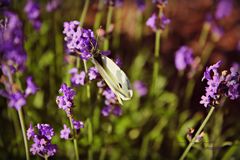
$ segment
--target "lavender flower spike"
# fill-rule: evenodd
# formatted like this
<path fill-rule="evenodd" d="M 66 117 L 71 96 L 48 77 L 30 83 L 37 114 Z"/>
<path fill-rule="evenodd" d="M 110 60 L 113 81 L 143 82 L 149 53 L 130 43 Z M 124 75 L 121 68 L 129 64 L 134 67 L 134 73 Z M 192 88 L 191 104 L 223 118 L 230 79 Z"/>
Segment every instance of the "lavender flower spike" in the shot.
<path fill-rule="evenodd" d="M 69 52 L 72 53 L 78 53 L 82 59 L 87 60 L 92 56 L 92 52 L 97 49 L 97 42 L 94 36 L 93 30 L 81 28 L 79 25 L 81 23 L 77 21 L 71 21 L 69 22 L 64 22 L 64 27 L 63 34 L 65 35 L 64 39 L 66 42 L 66 46 Z"/>
<path fill-rule="evenodd" d="M 228 75 L 226 71 L 224 71 L 220 74 L 219 75 L 218 69 L 221 65 L 221 61 L 218 61 L 217 63 L 207 68 L 205 72 L 204 73 L 203 80 L 206 79 L 207 81 L 207 85 L 208 85 L 205 90 L 207 92 L 201 98 L 200 104 L 202 104 L 206 107 L 213 105 L 213 106 L 219 103 L 220 99 L 220 98 L 224 96 L 229 98 L 232 100 L 239 98 L 240 94 L 240 77 L 239 70 L 236 68 L 230 68 L 231 71 Z"/>
<path fill-rule="evenodd" d="M 192 49 L 186 46 L 182 46 L 179 50 L 176 51 L 175 60 L 175 65 L 176 67 L 179 71 L 184 70 L 188 67 L 186 66 L 191 66 L 193 62 L 193 53 Z"/>
<path fill-rule="evenodd" d="M 54 156 L 57 150 L 57 146 L 51 143 L 51 140 L 54 135 L 54 132 L 52 127 L 48 124 L 37 124 L 36 128 L 38 129 L 38 132 L 34 132 L 34 129 L 31 124 L 28 130 L 27 129 L 28 140 L 33 140 L 34 143 L 31 145 L 30 152 L 34 155 L 38 155 L 42 157 L 43 158 L 47 157 Z"/>
<path fill-rule="evenodd" d="M 25 96 L 27 96 L 31 94 L 35 94 L 36 93 L 38 89 L 36 85 L 33 81 L 32 77 L 27 77 L 27 87 L 25 91 Z"/>
<path fill-rule="evenodd" d="M 160 17 L 156 17 L 158 16 L 154 13 L 155 14 L 151 14 L 153 15 L 147 20 L 146 25 L 150 27 L 153 31 L 155 31 L 159 29 L 164 30 L 169 23 L 170 25 L 170 19 L 169 19 L 162 13 Z"/>
<path fill-rule="evenodd" d="M 135 89 L 140 97 L 145 96 L 147 94 L 148 90 L 146 86 L 143 82 L 139 81 L 135 81 L 133 86 L 134 86 Z"/>
<path fill-rule="evenodd" d="M 216 13 L 215 11 L 215 16 L 217 19 L 221 19 L 225 17 L 230 15 L 233 8 L 233 0 L 220 0 L 217 6 Z"/>
<path fill-rule="evenodd" d="M 28 17 L 28 18 L 32 24 L 35 29 L 38 30 L 41 28 L 40 13 L 40 7 L 38 3 L 37 2 L 37 1 L 32 0 L 28 0 L 27 4 L 25 5 L 24 10 Z"/>
<path fill-rule="evenodd" d="M 70 128 L 66 127 L 68 126 L 64 124 L 64 128 L 60 131 L 60 138 L 65 139 L 65 140 L 69 139 L 70 135 L 70 131 L 71 133 Z"/>

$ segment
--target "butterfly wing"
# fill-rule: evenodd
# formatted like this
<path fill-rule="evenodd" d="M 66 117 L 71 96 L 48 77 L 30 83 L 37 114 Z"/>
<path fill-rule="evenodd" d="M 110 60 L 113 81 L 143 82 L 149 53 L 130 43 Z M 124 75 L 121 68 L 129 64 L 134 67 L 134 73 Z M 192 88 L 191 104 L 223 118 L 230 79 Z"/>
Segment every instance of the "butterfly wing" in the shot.
<path fill-rule="evenodd" d="M 122 104 L 121 99 L 123 100 L 127 100 L 131 99 L 132 95 L 132 91 L 129 80 L 128 79 L 125 73 L 109 58 L 105 56 L 101 55 L 102 56 L 94 57 L 92 60 L 93 64 L 94 63 L 100 74 L 103 78 L 112 91 L 114 92 L 117 97 L 119 102 Z"/>
<path fill-rule="evenodd" d="M 122 100 L 130 100 L 132 96 L 133 92 L 131 88 L 131 86 L 128 78 L 124 72 L 120 69 L 118 65 L 111 60 L 111 59 L 106 56 L 101 56 L 103 62 L 103 66 L 106 71 L 110 76 L 114 83 L 117 87 L 116 87 Z"/>

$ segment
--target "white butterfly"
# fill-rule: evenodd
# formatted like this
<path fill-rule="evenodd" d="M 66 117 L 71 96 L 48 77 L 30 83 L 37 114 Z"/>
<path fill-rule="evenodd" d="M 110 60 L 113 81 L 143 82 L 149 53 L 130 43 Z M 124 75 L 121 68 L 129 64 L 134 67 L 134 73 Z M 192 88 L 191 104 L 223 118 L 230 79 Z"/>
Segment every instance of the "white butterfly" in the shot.
<path fill-rule="evenodd" d="M 113 91 L 117 98 L 120 104 L 124 104 L 122 102 L 122 100 L 129 100 L 132 98 L 133 92 L 129 80 L 124 72 L 119 68 L 117 64 L 114 63 L 111 59 L 106 56 L 100 54 L 96 54 L 92 59 L 92 61 L 95 66 L 98 70 L 100 74 L 112 91 Z"/>

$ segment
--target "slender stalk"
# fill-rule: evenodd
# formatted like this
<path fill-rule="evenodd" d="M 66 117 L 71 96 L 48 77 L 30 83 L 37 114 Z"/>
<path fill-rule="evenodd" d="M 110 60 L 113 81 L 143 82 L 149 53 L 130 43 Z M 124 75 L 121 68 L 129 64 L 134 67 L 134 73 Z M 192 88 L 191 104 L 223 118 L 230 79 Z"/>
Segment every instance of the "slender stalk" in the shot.
<path fill-rule="evenodd" d="M 191 141 L 188 145 L 184 152 L 180 158 L 180 160 L 184 160 L 184 159 L 187 155 L 193 145 L 196 140 L 196 139 L 199 135 L 207 123 L 213 112 L 215 108 L 216 107 L 211 106 L 211 108 L 203 122 L 197 131 L 195 135 Z"/>
<path fill-rule="evenodd" d="M 190 100 L 192 97 L 192 95 L 195 85 L 196 82 L 194 78 L 191 78 L 188 82 L 186 87 L 185 92 L 184 102 L 183 103 L 186 108 L 188 108 Z"/>
<path fill-rule="evenodd" d="M 113 10 L 114 7 L 113 6 L 109 6 L 107 16 L 106 28 L 106 32 L 108 33 L 110 29 L 111 22 Z M 107 36 L 104 40 L 104 45 L 103 43 L 104 47 L 103 45 L 103 50 L 108 50 L 109 48 L 109 39 Z"/>
<path fill-rule="evenodd" d="M 210 24 L 207 22 L 205 22 L 202 29 L 199 39 L 199 43 L 201 50 L 203 48 L 206 42 L 208 35 L 210 27 Z"/>
<path fill-rule="evenodd" d="M 113 43 L 114 48 L 119 48 L 120 43 L 120 39 L 121 25 L 121 10 L 116 10 L 115 13 L 116 13 L 115 20 L 116 24 L 115 22 L 114 28 Z"/>
<path fill-rule="evenodd" d="M 26 136 L 26 132 L 25 134 L 26 131 L 23 117 L 22 110 L 23 109 L 20 109 L 19 108 L 18 113 L 19 118 L 22 131 L 22 133 L 24 141 L 25 150 L 26 156 L 26 160 L 29 160 L 30 158 L 28 150 L 28 144 Z"/>
<path fill-rule="evenodd" d="M 142 33 L 143 27 L 142 28 L 143 15 L 141 11 L 138 11 L 137 14 L 137 18 L 136 33 L 136 38 L 139 42 L 141 38 L 142 37 Z"/>
<path fill-rule="evenodd" d="M 90 91 L 90 86 L 88 83 L 86 87 L 87 87 L 87 92 L 86 90 L 87 95 L 87 99 L 90 101 L 91 96 Z M 86 60 L 83 60 L 84 66 L 84 70 L 86 74 L 88 71 Z"/>
<path fill-rule="evenodd" d="M 94 30 L 96 33 L 96 31 L 100 26 L 101 21 L 103 14 L 102 10 L 104 5 L 104 0 L 99 0 L 98 5 L 98 11 L 95 18 L 94 26 Z"/>
<path fill-rule="evenodd" d="M 154 58 L 153 74 L 152 81 L 152 87 L 151 92 L 153 93 L 155 89 L 158 76 L 159 68 L 159 56 L 160 52 L 159 54 L 160 50 L 160 38 L 161 32 L 159 29 L 156 33 L 155 41 L 155 45 Z"/>
<path fill-rule="evenodd" d="M 202 53 L 201 57 L 202 65 L 203 66 L 205 66 L 207 62 L 207 61 L 209 58 L 215 46 L 213 42 L 209 42 L 206 46 Z"/>
<path fill-rule="evenodd" d="M 72 132 L 74 136 L 73 140 L 74 146 L 75 156 L 76 160 L 79 160 L 79 154 L 78 150 L 77 141 L 75 135 L 75 131 L 73 126 L 72 119 L 73 118 L 69 117 L 70 124 Z"/>
<path fill-rule="evenodd" d="M 89 5 L 89 0 L 85 0 L 85 2 L 83 10 L 81 14 L 80 23 L 81 28 L 82 27 L 84 23 L 86 15 Z"/>
<path fill-rule="evenodd" d="M 159 63 L 160 47 L 160 43 L 161 31 L 159 28 L 156 32 L 155 37 L 155 43 L 154 58 L 153 74 L 152 80 L 152 84 L 151 93 L 153 94 L 155 91 L 155 89 L 158 77 L 159 67 Z M 162 9 L 160 9 L 159 13 L 159 17 L 162 13 Z"/>
<path fill-rule="evenodd" d="M 89 119 L 87 120 L 88 128 L 88 142 L 90 146 L 91 144 L 92 145 L 93 136 L 92 125 L 91 119 Z M 92 160 L 93 159 L 93 155 L 91 147 L 91 145 L 90 148 L 88 151 L 88 160 Z"/>
<path fill-rule="evenodd" d="M 48 160 L 48 156 L 44 156 L 44 159 L 47 160 Z"/>

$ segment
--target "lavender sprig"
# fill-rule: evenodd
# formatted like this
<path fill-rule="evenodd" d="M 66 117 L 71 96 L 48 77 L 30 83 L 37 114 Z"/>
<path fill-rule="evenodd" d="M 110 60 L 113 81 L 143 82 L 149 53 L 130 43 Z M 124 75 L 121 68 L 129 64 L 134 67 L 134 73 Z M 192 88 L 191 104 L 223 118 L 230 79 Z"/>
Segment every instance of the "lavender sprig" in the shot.
<path fill-rule="evenodd" d="M 37 155 L 41 157 L 46 159 L 49 157 L 54 156 L 57 151 L 57 145 L 51 143 L 52 138 L 54 135 L 54 131 L 52 127 L 48 124 L 37 124 L 33 129 L 32 125 L 32 124 L 31 123 L 29 129 L 28 127 L 27 134 L 28 140 L 32 140 L 33 142 L 33 144 L 31 146 L 30 151 L 33 155 Z M 37 132 L 35 132 L 35 128 L 37 129 Z"/>
<path fill-rule="evenodd" d="M 33 25 L 34 29 L 39 30 L 41 27 L 40 12 L 40 7 L 38 2 L 34 0 L 28 0 L 24 8 L 25 13 L 26 13 L 28 18 L 32 25 Z"/>
<path fill-rule="evenodd" d="M 201 97 L 200 105 L 201 104 L 202 104 L 206 107 L 212 105 L 214 106 L 219 103 L 220 100 L 223 96 L 228 97 L 232 100 L 239 98 L 240 92 L 240 87 L 239 83 L 240 77 L 239 71 L 235 70 L 233 66 L 231 69 L 229 74 L 227 74 L 227 71 L 223 71 L 220 75 L 218 69 L 222 63 L 223 62 L 219 61 L 217 63 L 209 67 L 207 67 L 203 77 L 202 80 L 207 80 L 208 85 L 205 90 L 206 94 Z"/>

